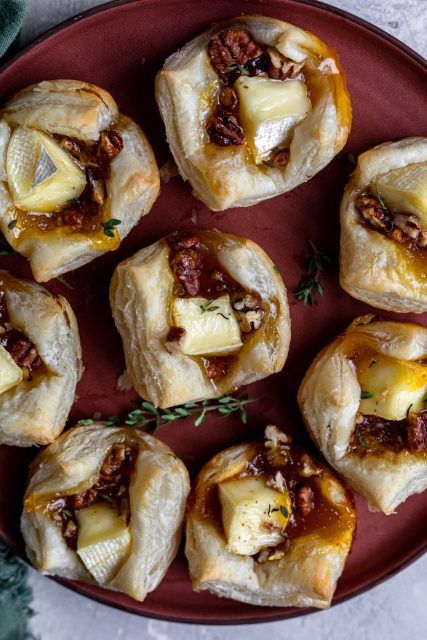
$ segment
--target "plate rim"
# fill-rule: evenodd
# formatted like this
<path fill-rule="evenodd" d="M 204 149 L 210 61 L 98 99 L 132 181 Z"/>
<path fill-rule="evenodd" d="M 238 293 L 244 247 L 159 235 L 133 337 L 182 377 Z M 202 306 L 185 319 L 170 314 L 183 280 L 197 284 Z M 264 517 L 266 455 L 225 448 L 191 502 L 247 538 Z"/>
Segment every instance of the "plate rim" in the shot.
<path fill-rule="evenodd" d="M 249 617 L 244 620 L 198 620 L 181 616 L 175 618 L 170 615 L 163 615 L 133 610 L 125 604 L 107 602 L 102 597 L 95 594 L 88 594 L 84 592 L 84 587 L 80 587 L 78 583 L 55 576 L 46 576 L 57 584 L 82 596 L 106 606 L 148 619 L 153 619 L 171 622 L 177 624 L 185 624 L 215 626 L 234 626 L 250 624 L 264 624 L 313 614 L 323 610 L 312 607 L 300 609 L 290 614 L 285 615 L 281 613 L 267 617 Z M 147 3 L 152 4 L 160 0 L 111 0 L 102 4 L 77 13 L 43 32 L 34 38 L 12 55 L 6 55 L 5 60 L 0 66 L 0 76 L 20 59 L 45 40 L 75 24 L 98 14 L 103 13 L 120 6 Z M 290 3 L 315 8 L 327 13 L 331 13 L 361 27 L 385 40 L 402 52 L 427 71 L 427 60 L 420 54 L 400 40 L 374 24 L 346 10 L 318 0 L 274 0 L 279 3 Z M 427 538 L 418 550 L 411 553 L 389 570 L 368 583 L 349 593 L 333 598 L 330 606 L 334 607 L 372 589 L 401 572 L 423 556 L 427 551 Z M 34 569 L 25 554 L 21 553 L 16 544 L 7 540 L 0 532 L 0 542 L 21 559 L 27 567 Z M 177 3 L 181 0 L 169 0 Z"/>

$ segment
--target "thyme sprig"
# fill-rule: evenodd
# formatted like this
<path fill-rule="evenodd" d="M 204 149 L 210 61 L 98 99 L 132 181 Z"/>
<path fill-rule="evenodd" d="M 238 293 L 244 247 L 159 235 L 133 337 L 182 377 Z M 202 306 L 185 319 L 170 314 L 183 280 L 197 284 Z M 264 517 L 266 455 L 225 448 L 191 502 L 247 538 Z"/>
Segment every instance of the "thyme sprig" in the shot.
<path fill-rule="evenodd" d="M 315 300 L 314 295 L 316 291 L 317 291 L 321 297 L 323 294 L 323 288 L 320 281 L 320 276 L 332 263 L 331 257 L 327 254 L 318 250 L 312 241 L 309 239 L 309 243 L 312 250 L 312 255 L 307 263 L 306 275 L 300 282 L 297 290 L 295 294 L 297 299 L 303 301 L 304 305 L 314 305 Z"/>
<path fill-rule="evenodd" d="M 209 300 L 203 304 L 199 305 L 202 314 L 206 312 L 211 312 L 216 310 L 220 308 L 221 307 L 217 305 L 211 306 L 215 299 L 211 299 Z"/>
<path fill-rule="evenodd" d="M 207 413 L 214 411 L 224 417 L 236 412 L 238 412 L 241 421 L 245 424 L 247 423 L 247 414 L 246 405 L 255 401 L 246 394 L 238 398 L 233 396 L 225 395 L 213 400 L 206 400 L 199 402 L 191 402 L 171 408 L 165 409 L 156 408 L 151 402 L 143 401 L 138 409 L 130 411 L 123 422 L 129 426 L 139 428 L 145 428 L 152 433 L 160 427 L 171 423 L 177 420 L 182 420 L 190 417 L 194 417 L 194 426 L 199 427 L 205 420 Z M 107 426 L 116 426 L 120 424 L 120 419 L 116 416 L 111 416 L 102 422 Z M 94 419 L 80 419 L 77 424 L 84 426 L 88 426 L 94 423 Z"/>

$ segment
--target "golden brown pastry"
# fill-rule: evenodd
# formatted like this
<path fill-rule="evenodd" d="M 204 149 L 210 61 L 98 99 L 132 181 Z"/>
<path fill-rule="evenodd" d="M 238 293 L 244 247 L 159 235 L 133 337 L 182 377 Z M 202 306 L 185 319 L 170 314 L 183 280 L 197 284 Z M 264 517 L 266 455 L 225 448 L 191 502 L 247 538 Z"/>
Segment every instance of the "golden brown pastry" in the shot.
<path fill-rule="evenodd" d="M 341 235 L 340 278 L 341 286 L 351 295 L 378 308 L 401 312 L 421 313 L 427 311 L 427 138 L 413 137 L 394 142 L 387 142 L 367 151 L 359 156 L 357 166 L 346 188 L 341 207 Z"/>
<path fill-rule="evenodd" d="M 322 608 L 329 606 L 350 549 L 356 524 L 356 516 L 351 495 L 327 466 L 316 460 L 303 448 L 293 443 L 291 437 L 270 424 L 265 430 L 265 441 L 237 445 L 218 454 L 201 469 L 190 496 L 186 535 L 186 550 L 192 583 L 196 591 L 207 589 L 217 595 L 257 605 L 270 606 L 312 606 Z"/>
<path fill-rule="evenodd" d="M 61 296 L 56 297 L 35 283 L 13 277 L 7 271 L 0 271 L 0 444 L 27 446 L 50 443 L 59 435 L 64 427 L 71 407 L 74 401 L 76 385 L 82 373 L 80 337 L 75 316 L 67 300 Z"/>
<path fill-rule="evenodd" d="M 176 232 L 137 253 L 117 266 L 110 288 L 110 301 L 115 322 L 123 341 L 127 367 L 132 384 L 142 397 L 163 408 L 188 402 L 216 397 L 281 370 L 286 360 L 290 339 L 290 321 L 285 287 L 278 271 L 264 251 L 252 241 L 219 231 L 200 231 L 194 232 Z"/>
<path fill-rule="evenodd" d="M 148 213 L 159 192 L 159 174 L 151 147 L 139 127 L 130 119 L 122 115 L 110 94 L 97 86 L 73 80 L 52 80 L 33 85 L 19 92 L 8 102 L 0 113 L 0 230 L 14 249 L 29 259 L 35 280 L 42 282 L 79 267 L 107 251 L 115 249 L 144 214 Z"/>
<path fill-rule="evenodd" d="M 327 165 L 345 144 L 351 126 L 351 107 L 343 72 L 335 52 L 315 36 L 290 24 L 260 15 L 240 16 L 213 26 L 168 58 L 156 79 L 156 98 L 165 124 L 168 141 L 181 176 L 190 182 L 195 195 L 212 210 L 249 206 L 292 189 L 309 179 Z"/>
<path fill-rule="evenodd" d="M 346 479 L 351 486 L 368 500 L 371 507 L 387 514 L 393 513 L 397 506 L 413 494 L 423 492 L 427 487 L 427 329 L 417 324 L 379 320 L 372 316 L 363 316 L 355 319 L 349 328 L 319 354 L 309 369 L 300 387 L 298 401 L 306 425 L 314 441 L 330 464 Z"/>
<path fill-rule="evenodd" d="M 31 467 L 29 482 L 25 495 L 21 525 L 28 556 L 34 566 L 44 573 L 97 584 L 109 589 L 121 591 L 140 601 L 161 582 L 178 549 L 189 486 L 188 473 L 184 465 L 165 444 L 150 435 L 125 427 L 106 427 L 103 423 L 95 422 L 91 425 L 76 427 L 68 431 L 38 455 Z"/>

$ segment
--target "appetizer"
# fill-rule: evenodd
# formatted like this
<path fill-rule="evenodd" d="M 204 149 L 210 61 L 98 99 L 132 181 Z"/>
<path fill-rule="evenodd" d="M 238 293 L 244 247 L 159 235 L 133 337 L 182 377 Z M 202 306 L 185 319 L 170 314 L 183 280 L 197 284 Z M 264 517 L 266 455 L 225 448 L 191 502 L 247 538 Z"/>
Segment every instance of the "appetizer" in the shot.
<path fill-rule="evenodd" d="M 258 15 L 237 17 L 214 26 L 190 42 L 167 59 L 156 80 L 156 98 L 165 124 L 168 141 L 181 176 L 191 183 L 195 195 L 212 210 L 249 206 L 290 190 L 308 180 L 326 166 L 345 144 L 351 126 L 351 108 L 343 71 L 335 52 L 315 36 L 288 23 Z"/>
<path fill-rule="evenodd" d="M 178 549 L 189 486 L 188 473 L 184 465 L 167 446 L 152 436 L 126 427 L 106 427 L 102 422 L 76 427 L 66 432 L 55 442 L 38 454 L 31 467 L 28 487 L 25 494 L 21 526 L 29 559 L 36 568 L 44 573 L 97 584 L 110 589 L 123 592 L 139 601 L 156 588 L 163 578 Z"/>
<path fill-rule="evenodd" d="M 232 392 L 242 386 L 281 370 L 286 360 L 290 339 L 290 321 L 285 287 L 278 271 L 264 251 L 252 241 L 219 231 L 203 231 L 194 232 L 178 231 L 141 250 L 117 266 L 111 283 L 110 300 L 115 323 L 122 338 L 129 377 L 137 393 L 154 404 L 163 408 L 188 402 L 212 398 Z"/>
<path fill-rule="evenodd" d="M 29 259 L 34 278 L 42 282 L 79 267 L 107 251 L 116 249 L 127 234 L 150 209 L 159 192 L 159 175 L 151 147 L 139 127 L 130 119 L 122 115 L 110 94 L 97 86 L 73 80 L 52 80 L 33 85 L 18 92 L 0 112 L 0 229 L 11 246 Z"/>
<path fill-rule="evenodd" d="M 378 308 L 399 312 L 410 312 L 421 313 L 427 311 L 427 138 L 415 137 L 382 144 L 360 155 L 356 168 L 346 188 L 341 207 L 341 235 L 340 278 L 341 286 L 351 295 Z"/>
<path fill-rule="evenodd" d="M 367 499 L 372 509 L 392 514 L 400 503 L 413 494 L 423 492 L 427 487 L 427 329 L 417 324 L 380 320 L 372 316 L 363 316 L 355 319 L 348 329 L 319 354 L 309 369 L 300 387 L 298 401 L 306 425 L 312 438 L 327 460 L 348 482 L 352 487 Z"/>
<path fill-rule="evenodd" d="M 56 297 L 35 283 L 13 277 L 7 271 L 0 271 L 0 444 L 27 446 L 50 443 L 60 434 L 64 427 L 71 407 L 74 401 L 76 385 L 82 372 L 80 339 L 75 315 L 66 299 L 61 296 Z"/>
<path fill-rule="evenodd" d="M 202 468 L 190 495 L 187 523 L 185 552 L 189 562 L 190 575 L 195 591 L 208 590 L 218 595 L 257 605 L 272 606 L 311 606 L 322 608 L 329 606 L 352 543 L 356 522 L 356 515 L 351 495 L 326 465 L 316 460 L 302 447 L 293 443 L 292 438 L 270 424 L 265 431 L 265 441 L 238 445 L 219 453 Z"/>

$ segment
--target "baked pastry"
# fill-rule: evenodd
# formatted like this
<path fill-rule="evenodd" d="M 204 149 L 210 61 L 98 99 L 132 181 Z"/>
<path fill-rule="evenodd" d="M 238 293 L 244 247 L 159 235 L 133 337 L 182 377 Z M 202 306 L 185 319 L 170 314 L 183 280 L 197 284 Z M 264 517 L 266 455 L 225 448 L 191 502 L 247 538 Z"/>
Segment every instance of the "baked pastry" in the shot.
<path fill-rule="evenodd" d="M 320 353 L 308 370 L 298 393 L 298 401 L 306 425 L 312 438 L 327 460 L 347 481 L 352 487 L 367 499 L 372 509 L 390 514 L 410 495 L 424 491 L 427 487 L 427 329 L 417 324 L 380 320 L 372 316 L 363 316 L 355 319 L 348 329 Z"/>
<path fill-rule="evenodd" d="M 101 422 L 92 425 L 76 427 L 68 431 L 38 455 L 31 466 L 28 486 L 25 495 L 21 526 L 29 559 L 36 568 L 44 573 L 97 584 L 112 590 L 121 591 L 140 601 L 159 584 L 176 554 L 179 545 L 189 485 L 188 473 L 184 465 L 167 446 L 153 436 L 125 427 L 107 427 Z"/>
<path fill-rule="evenodd" d="M 341 237 L 340 278 L 341 286 L 351 295 L 378 308 L 401 312 L 421 313 L 427 311 L 427 138 L 415 137 L 392 142 L 387 142 L 367 151 L 359 156 L 357 166 L 346 188 L 341 207 Z"/>
<path fill-rule="evenodd" d="M 139 127 L 130 119 L 122 115 L 110 94 L 95 85 L 72 80 L 52 80 L 29 86 L 16 94 L 0 113 L 0 230 L 14 249 L 29 259 L 35 280 L 42 282 L 79 267 L 105 252 L 116 249 L 127 234 L 150 209 L 159 192 L 159 174 L 151 147 Z"/>
<path fill-rule="evenodd" d="M 252 241 L 219 231 L 200 230 L 196 232 L 176 232 L 137 253 L 117 266 L 111 283 L 110 298 L 112 313 L 123 342 L 128 372 L 134 388 L 142 397 L 163 408 L 188 402 L 216 397 L 281 370 L 286 360 L 290 339 L 290 321 L 285 287 L 278 271 L 264 251 Z"/>
<path fill-rule="evenodd" d="M 322 608 L 329 606 L 351 546 L 356 523 L 356 515 L 351 496 L 343 484 L 326 465 L 316 460 L 303 448 L 293 443 L 291 437 L 270 424 L 265 431 L 265 442 L 246 443 L 232 447 L 218 454 L 203 467 L 192 489 L 187 518 L 185 552 L 189 562 L 190 575 L 195 591 L 208 590 L 218 595 L 257 605 L 270 606 L 312 606 Z"/>
<path fill-rule="evenodd" d="M 213 211 L 252 205 L 285 192 L 308 180 L 326 166 L 345 144 L 351 125 L 351 108 L 343 71 L 334 51 L 314 35 L 282 21 L 258 15 L 240 16 L 214 26 L 191 41 L 167 59 L 156 80 L 156 98 L 165 124 L 168 141 L 181 176 L 190 182 L 195 196 Z"/>
<path fill-rule="evenodd" d="M 80 339 L 75 315 L 66 299 L 61 296 L 56 297 L 35 283 L 13 277 L 7 271 L 0 271 L 0 444 L 27 446 L 50 443 L 59 435 L 64 427 L 71 407 L 74 401 L 76 385 L 82 373 Z"/>

